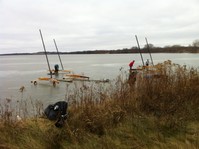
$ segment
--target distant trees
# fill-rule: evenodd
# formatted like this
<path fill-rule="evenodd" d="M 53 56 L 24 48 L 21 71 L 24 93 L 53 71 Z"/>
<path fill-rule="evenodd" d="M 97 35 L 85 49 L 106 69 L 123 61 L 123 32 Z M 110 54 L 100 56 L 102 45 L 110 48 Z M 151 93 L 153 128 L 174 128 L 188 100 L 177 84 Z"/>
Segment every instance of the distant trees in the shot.
<path fill-rule="evenodd" d="M 184 47 L 180 45 L 175 44 L 177 45 L 172 45 L 171 47 L 175 48 Z"/>
<path fill-rule="evenodd" d="M 199 47 L 199 39 L 195 40 L 194 40 L 192 44 L 194 48 L 195 47 Z"/>
<path fill-rule="evenodd" d="M 144 46 L 144 48 L 148 48 L 149 45 L 149 47 L 150 49 L 155 47 L 154 46 L 154 45 L 150 43 L 147 45 L 146 43 Z"/>
<path fill-rule="evenodd" d="M 130 48 L 131 50 L 136 49 L 138 49 L 138 47 L 136 46 L 134 46 Z"/>

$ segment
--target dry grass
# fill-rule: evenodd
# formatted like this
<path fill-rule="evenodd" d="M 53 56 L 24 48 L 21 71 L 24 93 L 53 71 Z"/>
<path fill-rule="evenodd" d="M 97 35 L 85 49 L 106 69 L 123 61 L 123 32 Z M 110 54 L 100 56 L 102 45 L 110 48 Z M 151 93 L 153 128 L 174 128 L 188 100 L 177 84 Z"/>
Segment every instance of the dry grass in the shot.
<path fill-rule="evenodd" d="M 193 68 L 189 69 L 184 66 L 180 66 L 172 63 L 171 61 L 156 65 L 160 78 L 150 78 L 140 77 L 134 86 L 130 86 L 126 80 L 126 74 L 122 73 L 115 81 L 108 84 L 90 84 L 82 83 L 81 87 L 77 86 L 72 92 L 67 91 L 66 96 L 69 103 L 69 116 L 65 127 L 61 129 L 56 128 L 53 122 L 43 118 L 37 118 L 41 115 L 42 107 L 42 103 L 38 102 L 32 104 L 35 110 L 36 118 L 28 119 L 23 116 L 24 120 L 18 122 L 15 120 L 11 120 L 12 111 L 9 106 L 10 102 L 1 106 L 0 141 L 0 147 L 15 148 L 27 148 L 33 146 L 30 148 L 179 148 L 199 148 L 199 133 L 198 129 L 199 111 L 199 75 L 196 69 Z M 6 140 L 1 136 L 6 136 Z"/>

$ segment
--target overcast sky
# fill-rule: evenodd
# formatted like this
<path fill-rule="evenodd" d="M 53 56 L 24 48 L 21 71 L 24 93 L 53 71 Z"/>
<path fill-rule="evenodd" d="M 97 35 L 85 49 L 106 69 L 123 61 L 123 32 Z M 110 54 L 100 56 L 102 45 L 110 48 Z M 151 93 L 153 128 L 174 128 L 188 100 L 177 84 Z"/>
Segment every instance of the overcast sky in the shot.
<path fill-rule="evenodd" d="M 137 45 L 135 39 L 135 35 L 138 36 L 141 46 L 145 45 L 145 37 L 147 37 L 149 42 L 156 46 L 179 45 L 190 45 L 194 40 L 199 39 L 199 0 L 0 0 L 0 53 L 31 52 L 43 51 L 39 30 L 41 28 L 43 35 L 47 51 L 56 51 L 53 41 L 54 38 L 57 43 L 59 50 L 65 52 L 73 51 L 113 49 L 129 48 Z"/>

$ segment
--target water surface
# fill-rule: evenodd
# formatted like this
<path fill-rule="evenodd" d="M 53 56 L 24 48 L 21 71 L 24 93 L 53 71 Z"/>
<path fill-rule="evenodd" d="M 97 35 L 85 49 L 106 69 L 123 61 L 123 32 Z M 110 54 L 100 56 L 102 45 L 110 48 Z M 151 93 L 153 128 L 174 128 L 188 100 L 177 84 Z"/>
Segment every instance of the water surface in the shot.
<path fill-rule="evenodd" d="M 27 56 L 21 55 L 23 56 L 1 56 L 0 59 L 0 100 L 7 98 L 14 100 L 21 100 L 32 99 L 39 100 L 45 103 L 51 103 L 55 101 L 62 100 L 66 98 L 65 96 L 67 91 L 68 86 L 73 86 L 69 83 L 63 82 L 55 87 L 46 82 L 39 84 L 35 86 L 29 82 L 39 77 L 47 77 L 48 66 L 44 55 L 31 55 Z M 139 54 L 91 54 L 89 55 L 61 55 L 63 66 L 64 64 L 64 69 L 70 70 L 77 74 L 82 74 L 90 77 L 90 79 L 109 79 L 111 80 L 115 78 L 120 74 L 120 70 L 128 71 L 128 65 L 130 61 L 135 60 L 134 68 L 139 65 L 143 65 Z M 176 63 L 190 67 L 199 67 L 199 54 L 189 54 L 185 53 L 181 54 L 173 54 L 166 53 L 162 54 L 152 54 L 153 58 L 155 64 L 162 62 L 166 60 L 172 60 L 172 62 Z M 57 55 L 49 55 L 50 67 L 53 68 L 55 64 L 59 64 L 61 69 L 61 66 Z M 142 54 L 145 61 L 150 58 L 148 54 Z M 25 90 L 22 94 L 19 90 L 21 86 L 25 86 Z M 64 76 L 60 75 L 58 76 L 61 78 Z"/>

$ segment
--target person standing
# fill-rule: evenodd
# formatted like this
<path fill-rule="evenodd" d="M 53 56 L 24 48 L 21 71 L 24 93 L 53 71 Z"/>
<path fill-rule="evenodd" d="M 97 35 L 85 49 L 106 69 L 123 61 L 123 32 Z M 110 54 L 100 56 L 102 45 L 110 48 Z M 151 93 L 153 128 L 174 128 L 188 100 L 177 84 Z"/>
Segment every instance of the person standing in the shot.
<path fill-rule="evenodd" d="M 129 64 L 130 70 L 131 70 L 135 62 L 135 60 L 131 61 Z"/>
<path fill-rule="evenodd" d="M 149 59 L 147 59 L 146 64 L 146 66 L 149 66 Z"/>
<path fill-rule="evenodd" d="M 59 65 L 57 64 L 55 64 L 54 67 L 55 70 L 54 71 L 57 75 L 59 71 Z"/>

